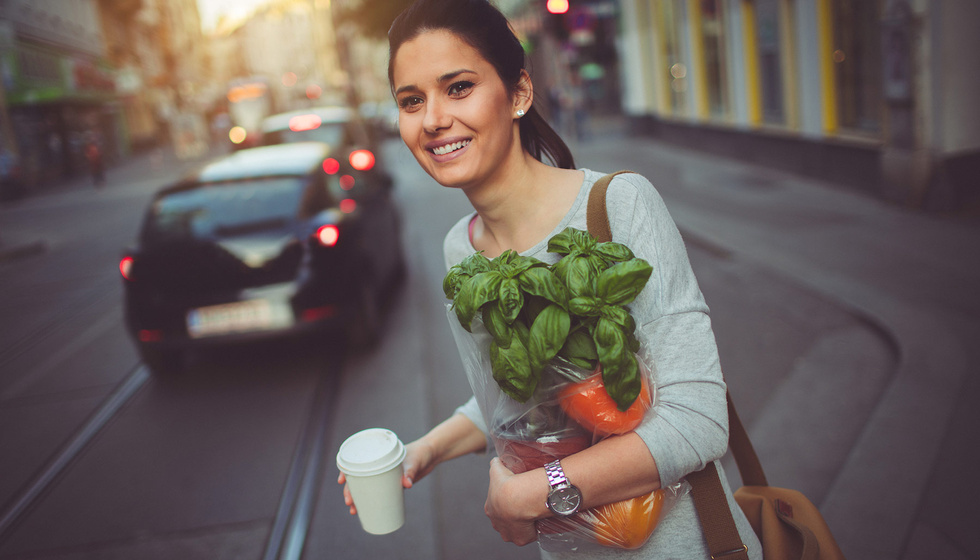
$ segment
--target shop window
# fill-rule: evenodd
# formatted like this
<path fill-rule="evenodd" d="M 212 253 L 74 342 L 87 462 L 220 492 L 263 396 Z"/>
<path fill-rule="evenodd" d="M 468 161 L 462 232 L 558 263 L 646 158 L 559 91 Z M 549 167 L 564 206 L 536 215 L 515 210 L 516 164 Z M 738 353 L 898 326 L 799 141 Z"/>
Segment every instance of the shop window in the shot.
<path fill-rule="evenodd" d="M 669 84 L 671 110 L 674 115 L 682 115 L 687 113 L 687 92 L 689 85 L 688 68 L 682 52 L 681 41 L 678 31 L 683 26 L 679 19 L 680 13 L 676 4 L 678 0 L 664 0 L 659 2 L 661 33 L 666 72 L 664 78 Z"/>
<path fill-rule="evenodd" d="M 61 62 L 58 56 L 42 51 L 33 49 L 25 46 L 18 51 L 18 64 L 21 76 L 31 84 L 42 85 L 60 85 L 62 78 Z"/>
<path fill-rule="evenodd" d="M 781 47 L 780 8 L 780 0 L 755 0 L 755 7 L 759 81 L 763 122 L 770 124 L 782 125 L 786 123 L 786 109 L 784 99 L 783 53 Z"/>
<path fill-rule="evenodd" d="M 841 128 L 865 132 L 877 132 L 880 128 L 882 105 L 882 94 L 880 16 L 880 5 L 879 1 L 859 0 L 833 0 L 832 5 L 834 51 L 833 55 L 837 95 L 839 124 Z"/>
<path fill-rule="evenodd" d="M 727 93 L 727 77 L 725 71 L 725 42 L 723 12 L 723 2 L 716 0 L 701 0 L 701 33 L 703 44 L 704 70 L 709 110 L 712 117 L 723 118 L 727 113 L 728 104 Z"/>

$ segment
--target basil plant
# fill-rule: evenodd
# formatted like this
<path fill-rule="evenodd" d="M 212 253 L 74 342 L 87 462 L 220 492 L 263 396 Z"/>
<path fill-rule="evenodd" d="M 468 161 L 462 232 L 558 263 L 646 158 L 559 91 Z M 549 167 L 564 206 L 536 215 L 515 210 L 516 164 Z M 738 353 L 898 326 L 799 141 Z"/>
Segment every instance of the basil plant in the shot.
<path fill-rule="evenodd" d="M 646 261 L 636 258 L 627 246 L 616 243 L 598 243 L 588 232 L 567 228 L 549 241 L 549 252 L 564 255 L 554 266 L 509 250 L 491 260 L 476 252 L 450 269 L 443 283 L 444 295 L 453 301 L 453 308 L 461 325 L 470 332 L 475 315 L 480 312 L 484 324 L 491 335 L 490 358 L 493 377 L 504 393 L 520 402 L 525 402 L 533 395 L 545 366 L 557 356 L 590 371 L 600 364 L 606 390 L 621 410 L 626 410 L 639 394 L 641 383 L 635 354 L 640 347 L 635 335 L 635 322 L 626 307 L 641 292 L 653 270 Z"/>

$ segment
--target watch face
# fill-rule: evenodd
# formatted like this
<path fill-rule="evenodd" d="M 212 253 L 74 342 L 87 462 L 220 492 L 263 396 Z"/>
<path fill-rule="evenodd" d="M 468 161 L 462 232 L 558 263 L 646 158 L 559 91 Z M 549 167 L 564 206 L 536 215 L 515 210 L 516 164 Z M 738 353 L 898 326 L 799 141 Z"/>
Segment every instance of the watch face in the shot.
<path fill-rule="evenodd" d="M 576 512 L 581 504 L 581 492 L 575 486 L 568 486 L 563 488 L 559 488 L 551 492 L 548 497 L 548 505 L 550 510 L 559 515 L 570 515 Z"/>

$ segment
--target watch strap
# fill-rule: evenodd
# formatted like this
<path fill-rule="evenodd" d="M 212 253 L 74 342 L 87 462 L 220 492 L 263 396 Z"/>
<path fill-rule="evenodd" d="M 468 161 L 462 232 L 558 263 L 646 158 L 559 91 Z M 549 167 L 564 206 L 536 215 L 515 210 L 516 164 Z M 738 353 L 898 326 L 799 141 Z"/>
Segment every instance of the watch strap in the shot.
<path fill-rule="evenodd" d="M 551 488 L 555 488 L 565 484 L 569 484 L 569 483 L 560 464 L 560 460 L 556 460 L 545 465 L 545 469 Z"/>

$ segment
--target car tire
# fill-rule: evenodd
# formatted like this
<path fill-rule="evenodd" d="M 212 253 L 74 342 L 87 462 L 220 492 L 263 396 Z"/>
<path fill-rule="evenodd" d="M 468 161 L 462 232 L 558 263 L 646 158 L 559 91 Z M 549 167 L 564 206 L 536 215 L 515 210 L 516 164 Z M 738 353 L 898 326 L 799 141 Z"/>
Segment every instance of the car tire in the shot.
<path fill-rule="evenodd" d="M 157 348 L 153 348 L 141 347 L 140 354 L 143 362 L 152 373 L 161 375 L 174 374 L 178 373 L 183 370 L 185 363 L 184 354 L 176 350 L 165 350 Z"/>
<path fill-rule="evenodd" d="M 359 291 L 357 304 L 349 337 L 349 343 L 356 352 L 363 352 L 374 348 L 379 343 L 381 324 L 381 314 L 378 299 L 370 285 L 363 285 Z"/>

